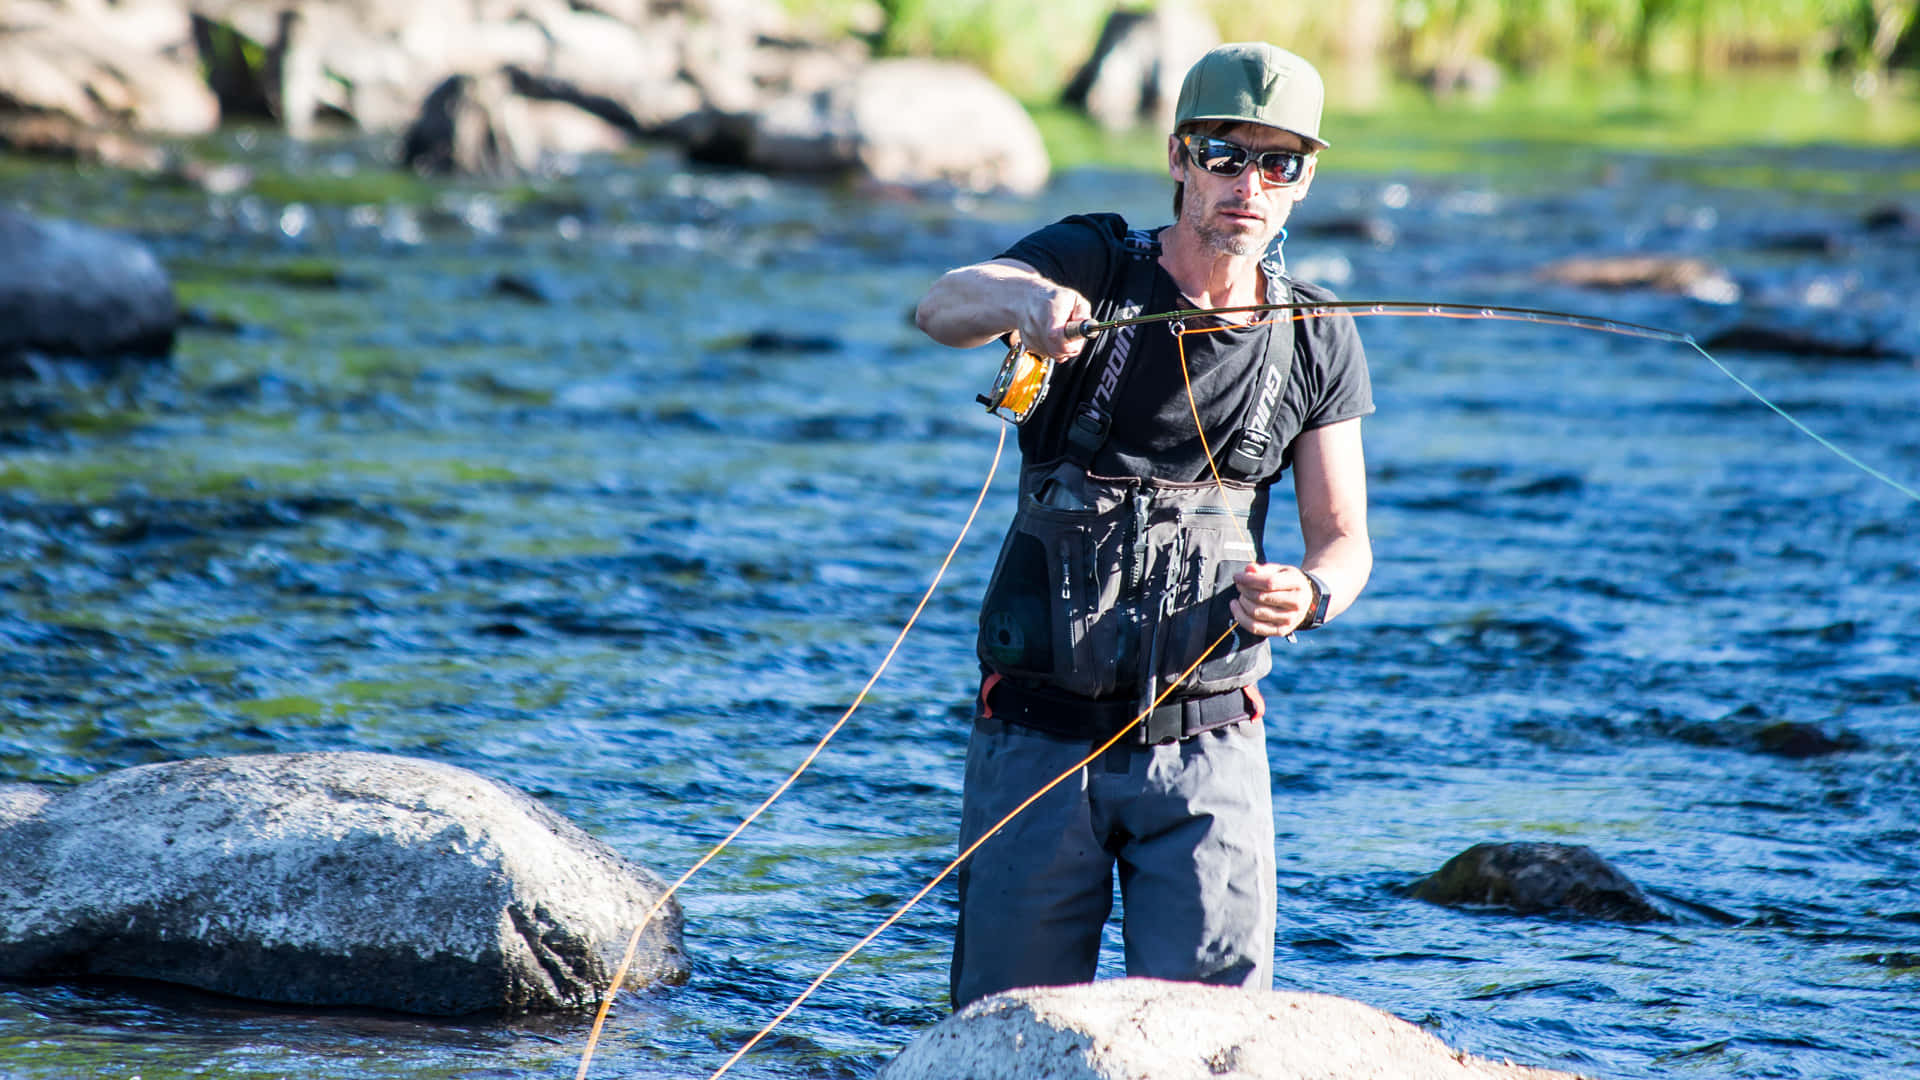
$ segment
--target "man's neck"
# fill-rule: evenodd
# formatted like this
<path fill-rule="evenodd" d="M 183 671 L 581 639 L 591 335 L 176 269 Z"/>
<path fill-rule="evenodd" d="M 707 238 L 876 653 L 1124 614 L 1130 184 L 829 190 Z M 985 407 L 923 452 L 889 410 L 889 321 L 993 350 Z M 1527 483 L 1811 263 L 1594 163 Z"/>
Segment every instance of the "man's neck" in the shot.
<path fill-rule="evenodd" d="M 1184 223 L 1175 223 L 1163 232 L 1161 263 L 1183 294 L 1197 306 L 1206 308 L 1254 305 L 1263 302 L 1263 280 L 1259 268 L 1265 252 L 1243 255 L 1224 253 L 1205 243 Z"/>

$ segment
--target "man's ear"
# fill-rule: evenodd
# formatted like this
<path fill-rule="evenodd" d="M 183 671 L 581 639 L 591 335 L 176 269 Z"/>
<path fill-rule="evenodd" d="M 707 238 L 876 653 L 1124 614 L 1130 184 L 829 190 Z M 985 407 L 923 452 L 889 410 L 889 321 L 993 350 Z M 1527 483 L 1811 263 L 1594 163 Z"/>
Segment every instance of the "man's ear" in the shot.
<path fill-rule="evenodd" d="M 1177 182 L 1184 182 L 1185 178 L 1184 170 L 1186 159 L 1177 134 L 1168 136 L 1168 167 L 1171 178 Z"/>

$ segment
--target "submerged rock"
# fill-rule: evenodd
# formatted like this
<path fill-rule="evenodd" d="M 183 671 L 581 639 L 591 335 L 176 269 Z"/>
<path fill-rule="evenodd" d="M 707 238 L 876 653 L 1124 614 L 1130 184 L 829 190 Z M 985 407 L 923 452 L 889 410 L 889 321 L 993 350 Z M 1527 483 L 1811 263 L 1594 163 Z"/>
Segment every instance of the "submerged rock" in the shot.
<path fill-rule="evenodd" d="M 170 278 L 147 247 L 134 239 L 78 223 L 37 219 L 0 206 L 0 376 L 29 373 L 22 356 L 31 353 L 74 358 L 164 357 L 172 348 L 178 315 Z"/>
<path fill-rule="evenodd" d="M 1236 989 L 1144 979 L 1121 979 L 1072 986 L 1020 989 L 980 1000 L 923 1033 L 878 1073 L 878 1080 L 1194 1080 L 1222 1076 L 1283 1080 L 1358 1080 L 1393 1076 L 1426 1080 L 1574 1080 L 1574 1074 L 1491 1061 L 1456 1051 L 1419 1027 L 1361 1003 L 1329 995 Z"/>
<path fill-rule="evenodd" d="M 292 1004 L 371 1007 L 435 1015 L 587 1009 L 597 1003 L 632 931 L 663 892 L 659 881 L 520 792 L 456 767 L 406 758 L 348 751 L 201 759 L 127 769 L 85 783 L 11 821 L 0 814 L 0 978 L 130 977 L 171 982 L 242 997 Z M 669 904 L 648 931 L 628 985 L 683 981 L 687 974 L 678 906 Z"/>
<path fill-rule="evenodd" d="M 1412 897 L 1441 905 L 1498 907 L 1520 914 L 1571 914 L 1627 923 L 1672 922 L 1672 916 L 1657 906 L 1636 884 L 1586 846 L 1551 843 L 1481 843 L 1452 858 L 1438 872 L 1417 882 L 1410 890 Z"/>
<path fill-rule="evenodd" d="M 1794 329 L 1749 324 L 1735 326 L 1712 335 L 1700 346 L 1711 352 L 1720 350 L 1780 353 L 1799 356 L 1839 359 L 1883 360 L 1908 358 L 1906 353 L 1870 339 L 1846 339 L 1816 334 Z"/>

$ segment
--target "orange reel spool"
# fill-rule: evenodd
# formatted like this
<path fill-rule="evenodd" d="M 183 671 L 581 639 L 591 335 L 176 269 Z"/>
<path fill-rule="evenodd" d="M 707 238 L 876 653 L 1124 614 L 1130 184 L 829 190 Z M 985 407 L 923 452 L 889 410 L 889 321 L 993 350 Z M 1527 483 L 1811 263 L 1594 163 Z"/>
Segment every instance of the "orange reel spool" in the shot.
<path fill-rule="evenodd" d="M 1016 341 L 1008 350 L 989 394 L 977 395 L 977 399 L 990 412 L 1017 425 L 1023 424 L 1046 396 L 1054 366 L 1054 360 L 1027 351 Z"/>

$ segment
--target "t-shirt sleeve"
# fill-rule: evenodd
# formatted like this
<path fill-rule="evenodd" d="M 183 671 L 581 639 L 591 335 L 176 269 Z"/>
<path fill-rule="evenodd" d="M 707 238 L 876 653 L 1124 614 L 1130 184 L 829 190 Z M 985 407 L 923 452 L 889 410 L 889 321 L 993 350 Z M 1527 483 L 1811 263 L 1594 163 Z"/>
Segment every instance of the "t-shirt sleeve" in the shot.
<path fill-rule="evenodd" d="M 1024 237 L 998 256 L 1025 262 L 1051 281 L 1075 289 L 1096 303 L 1105 288 L 1113 255 L 1113 241 L 1109 235 L 1116 226 L 1106 215 L 1076 215 L 1047 226 Z"/>
<path fill-rule="evenodd" d="M 1353 317 L 1345 311 L 1337 309 L 1331 314 L 1303 320 L 1312 361 L 1302 374 L 1307 396 L 1301 431 L 1306 431 L 1375 412 L 1366 355 Z M 1324 288 L 1295 284 L 1302 300 L 1334 300 L 1333 294 Z"/>

